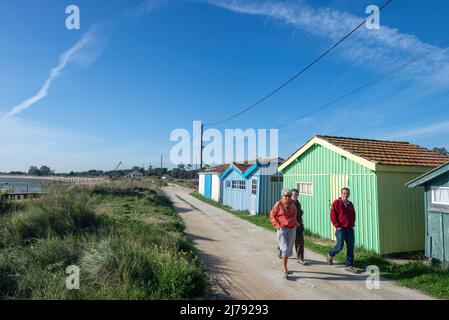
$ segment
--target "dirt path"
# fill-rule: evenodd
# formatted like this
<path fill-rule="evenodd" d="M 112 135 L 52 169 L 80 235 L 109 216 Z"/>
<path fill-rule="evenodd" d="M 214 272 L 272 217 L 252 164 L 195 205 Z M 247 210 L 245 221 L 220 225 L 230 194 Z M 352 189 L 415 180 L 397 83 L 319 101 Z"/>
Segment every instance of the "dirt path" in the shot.
<path fill-rule="evenodd" d="M 174 202 L 175 208 L 186 224 L 188 233 L 199 252 L 200 258 L 210 279 L 209 288 L 209 299 L 305 299 L 310 300 L 335 299 L 430 299 L 429 297 L 410 289 L 404 288 L 382 278 L 380 290 L 368 290 L 365 285 L 366 275 L 355 275 L 347 273 L 341 265 L 328 266 L 325 261 L 325 256 L 306 250 L 306 259 L 311 262 L 313 266 L 299 266 L 293 258 L 289 262 L 289 268 L 293 273 L 290 280 L 284 279 L 280 271 L 280 262 L 276 255 L 276 242 L 274 233 L 240 219 L 225 211 L 205 203 L 189 195 L 190 189 L 171 185 L 164 189 Z"/>

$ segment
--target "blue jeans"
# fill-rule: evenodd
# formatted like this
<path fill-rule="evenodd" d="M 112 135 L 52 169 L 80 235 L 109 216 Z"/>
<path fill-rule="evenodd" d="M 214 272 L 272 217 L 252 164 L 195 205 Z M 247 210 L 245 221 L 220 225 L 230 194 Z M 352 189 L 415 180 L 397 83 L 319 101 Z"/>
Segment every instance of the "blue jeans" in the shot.
<path fill-rule="evenodd" d="M 346 257 L 346 261 L 345 266 L 348 267 L 353 265 L 354 259 L 354 246 L 355 242 L 354 229 L 352 228 L 350 229 L 340 229 L 336 231 L 337 245 L 329 251 L 329 256 L 333 257 L 341 251 L 342 251 L 345 243 L 346 243 L 347 250 Z"/>

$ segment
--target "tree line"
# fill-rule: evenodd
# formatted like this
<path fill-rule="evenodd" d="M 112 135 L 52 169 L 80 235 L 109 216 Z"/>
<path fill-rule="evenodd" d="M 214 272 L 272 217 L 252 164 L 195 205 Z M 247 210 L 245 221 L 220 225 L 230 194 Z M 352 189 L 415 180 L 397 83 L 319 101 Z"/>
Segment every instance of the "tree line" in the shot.
<path fill-rule="evenodd" d="M 195 179 L 200 170 L 196 169 L 190 164 L 187 165 L 181 164 L 170 170 L 167 168 L 159 168 L 150 166 L 146 169 L 143 167 L 135 166 L 130 169 L 122 169 L 106 171 L 101 170 L 71 171 L 68 173 L 57 173 L 48 166 L 44 165 L 40 167 L 34 166 L 30 166 L 28 172 L 12 171 L 6 174 L 15 175 L 45 176 L 51 176 L 53 175 L 69 177 L 103 177 L 107 176 L 113 178 L 122 177 L 134 172 L 142 173 L 145 176 L 169 176 L 175 179 Z M 449 156 L 449 151 L 443 147 L 436 147 L 432 150 L 443 155 Z"/>
<path fill-rule="evenodd" d="M 61 172 L 56 172 L 46 165 L 40 167 L 34 166 L 30 166 L 28 172 L 16 171 L 12 171 L 6 174 L 15 175 L 26 175 L 38 177 L 49 176 L 76 177 L 106 177 L 116 178 L 123 177 L 135 172 L 141 173 L 145 176 L 169 176 L 176 179 L 194 179 L 199 171 L 200 170 L 194 169 L 192 165 L 184 165 L 182 164 L 177 167 L 170 170 L 167 168 L 156 168 L 151 166 L 147 168 L 136 166 L 129 169 L 125 169 L 111 170 L 107 171 L 94 169 L 85 171 L 71 171 L 67 173 Z"/>

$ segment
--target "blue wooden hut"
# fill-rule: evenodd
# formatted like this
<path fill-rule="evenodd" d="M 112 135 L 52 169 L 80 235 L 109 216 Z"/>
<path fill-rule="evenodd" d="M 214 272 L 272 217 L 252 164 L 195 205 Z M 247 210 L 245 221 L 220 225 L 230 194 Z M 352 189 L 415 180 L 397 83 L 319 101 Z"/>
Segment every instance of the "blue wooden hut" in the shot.
<path fill-rule="evenodd" d="M 279 158 L 275 159 L 263 160 L 257 160 L 252 162 L 238 163 L 233 163 L 220 177 L 222 184 L 221 203 L 230 207 L 236 210 L 249 211 L 251 215 L 262 214 L 268 214 L 273 206 L 280 198 L 283 185 L 283 177 L 277 170 L 278 166 L 283 160 Z"/>
<path fill-rule="evenodd" d="M 425 252 L 426 256 L 432 259 L 444 262 L 449 262 L 449 162 L 408 183 L 409 188 L 424 187 L 425 200 Z"/>

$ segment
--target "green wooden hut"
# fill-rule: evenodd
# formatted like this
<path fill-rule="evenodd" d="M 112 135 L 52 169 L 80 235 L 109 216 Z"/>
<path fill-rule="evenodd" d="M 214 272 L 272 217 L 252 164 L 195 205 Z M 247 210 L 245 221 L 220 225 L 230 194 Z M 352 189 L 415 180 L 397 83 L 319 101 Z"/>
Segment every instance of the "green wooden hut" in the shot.
<path fill-rule="evenodd" d="M 412 181 L 407 184 L 410 188 L 424 187 L 425 217 L 425 252 L 427 257 L 443 262 L 449 262 L 449 162 Z"/>
<path fill-rule="evenodd" d="M 278 169 L 284 174 L 284 188 L 297 188 L 300 192 L 300 200 L 305 213 L 305 227 L 314 233 L 324 238 L 335 240 L 335 230 L 330 221 L 330 204 L 339 197 L 341 188 L 348 186 L 351 190 L 351 199 L 357 212 L 356 231 L 356 246 L 381 254 L 424 250 L 424 219 L 422 213 L 424 209 L 422 190 L 407 188 L 405 184 L 409 181 L 448 161 L 449 158 L 433 151 L 405 142 L 397 142 L 325 136 L 315 136 L 286 160 Z"/>

